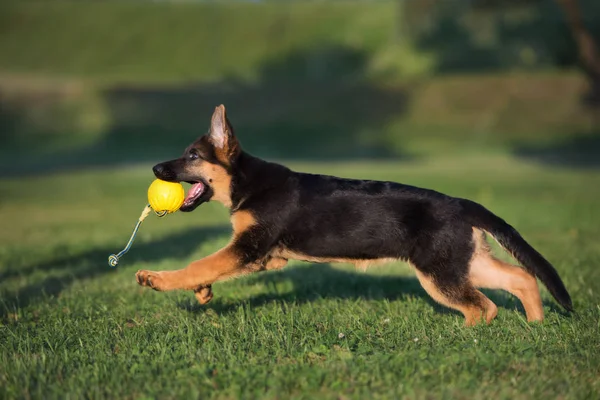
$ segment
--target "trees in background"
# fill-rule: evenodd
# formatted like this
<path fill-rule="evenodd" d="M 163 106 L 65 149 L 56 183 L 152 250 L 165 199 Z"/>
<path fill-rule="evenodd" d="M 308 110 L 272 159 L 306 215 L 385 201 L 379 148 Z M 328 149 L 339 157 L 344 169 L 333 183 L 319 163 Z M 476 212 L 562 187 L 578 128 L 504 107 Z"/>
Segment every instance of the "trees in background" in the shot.
<path fill-rule="evenodd" d="M 428 51 L 436 56 L 435 72 L 457 72 L 522 68 L 572 67 L 577 64 L 582 68 L 590 84 L 590 90 L 584 97 L 592 104 L 600 106 L 600 51 L 597 38 L 600 33 L 600 5 L 594 0 L 452 0 L 445 2 L 433 0 L 399 0 L 401 9 L 398 33 L 411 35 L 418 49 Z"/>
<path fill-rule="evenodd" d="M 579 56 L 583 69 L 588 77 L 590 84 L 590 91 L 587 96 L 587 100 L 591 103 L 596 105 L 600 105 L 600 54 L 594 38 L 583 22 L 578 0 L 556 0 L 563 9 L 566 16 L 566 19 L 578 49 Z"/>

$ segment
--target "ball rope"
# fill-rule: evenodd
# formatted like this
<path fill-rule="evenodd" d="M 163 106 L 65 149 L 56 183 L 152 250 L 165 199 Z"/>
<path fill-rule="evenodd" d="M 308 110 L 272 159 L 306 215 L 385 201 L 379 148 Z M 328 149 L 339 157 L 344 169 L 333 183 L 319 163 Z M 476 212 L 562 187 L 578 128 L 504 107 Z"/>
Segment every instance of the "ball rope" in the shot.
<path fill-rule="evenodd" d="M 139 218 L 135 226 L 132 234 L 127 244 L 123 250 L 116 254 L 109 255 L 108 261 L 109 265 L 114 268 L 118 265 L 119 260 L 124 254 L 128 252 L 136 236 L 138 230 L 144 220 L 150 213 L 153 210 L 149 203 L 144 208 L 142 213 Z M 163 213 L 162 217 L 167 213 L 165 212 Z"/>

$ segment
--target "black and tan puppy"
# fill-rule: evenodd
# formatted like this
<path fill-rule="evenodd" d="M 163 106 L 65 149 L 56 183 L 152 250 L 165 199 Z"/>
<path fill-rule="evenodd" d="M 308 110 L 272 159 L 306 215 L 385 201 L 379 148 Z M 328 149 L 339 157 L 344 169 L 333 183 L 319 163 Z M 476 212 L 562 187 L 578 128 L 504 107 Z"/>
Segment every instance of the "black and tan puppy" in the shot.
<path fill-rule="evenodd" d="M 543 310 L 536 277 L 543 282 L 557 301 L 568 310 L 573 310 L 570 296 L 553 266 L 524 240 L 514 228 L 479 204 L 468 200 L 450 197 L 434 191 L 391 182 L 356 180 L 294 172 L 284 166 L 257 159 L 242 150 L 226 115 L 225 107 L 221 105 L 214 112 L 209 133 L 201 137 L 186 149 L 182 157 L 156 165 L 153 170 L 157 178 L 177 182 L 184 181 L 193 184 L 180 211 L 191 211 L 207 200 L 217 200 L 230 209 L 233 234 L 230 243 L 222 249 L 179 270 L 158 272 L 138 271 L 136 277 L 139 284 L 161 291 L 181 289 L 193 290 L 201 303 L 207 303 L 212 297 L 211 285 L 216 281 L 252 272 L 283 268 L 289 259 L 317 262 L 348 262 L 364 270 L 370 264 L 394 260 L 406 260 L 412 265 L 422 286 L 438 303 L 463 312 L 468 326 L 483 321 L 489 322 L 497 315 L 497 306 L 476 288 L 504 289 L 519 298 L 525 309 L 529 321 L 542 321 Z M 498 260 L 491 255 L 485 239 L 486 233 L 491 235 L 523 265 L 524 269 Z"/>

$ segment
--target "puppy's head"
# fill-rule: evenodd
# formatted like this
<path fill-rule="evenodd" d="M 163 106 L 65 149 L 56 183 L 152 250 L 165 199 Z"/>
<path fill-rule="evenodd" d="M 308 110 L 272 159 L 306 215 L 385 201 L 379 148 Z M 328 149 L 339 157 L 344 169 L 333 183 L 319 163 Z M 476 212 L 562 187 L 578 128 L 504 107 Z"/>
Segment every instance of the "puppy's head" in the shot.
<path fill-rule="evenodd" d="M 233 129 L 227 118 L 225 107 L 221 104 L 214 111 L 209 132 L 191 144 L 180 158 L 158 164 L 153 167 L 153 171 L 156 177 L 165 181 L 190 183 L 192 186 L 188 191 L 180 211 L 188 212 L 193 210 L 201 204 L 210 200 L 221 201 L 226 207 L 231 207 L 231 175 L 235 162 L 241 151 L 239 144 L 234 134 Z"/>

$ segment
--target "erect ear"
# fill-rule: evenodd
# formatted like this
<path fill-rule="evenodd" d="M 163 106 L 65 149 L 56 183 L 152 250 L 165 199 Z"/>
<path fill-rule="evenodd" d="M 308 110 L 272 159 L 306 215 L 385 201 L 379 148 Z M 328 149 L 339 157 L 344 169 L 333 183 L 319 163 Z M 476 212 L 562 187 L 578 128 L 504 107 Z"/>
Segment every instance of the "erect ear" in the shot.
<path fill-rule="evenodd" d="M 239 150 L 239 146 L 234 134 L 233 129 L 227 117 L 224 105 L 219 105 L 214 112 L 211 121 L 210 135 L 209 135 L 211 143 L 214 145 L 218 156 L 222 161 L 226 162 L 236 155 Z"/>

